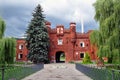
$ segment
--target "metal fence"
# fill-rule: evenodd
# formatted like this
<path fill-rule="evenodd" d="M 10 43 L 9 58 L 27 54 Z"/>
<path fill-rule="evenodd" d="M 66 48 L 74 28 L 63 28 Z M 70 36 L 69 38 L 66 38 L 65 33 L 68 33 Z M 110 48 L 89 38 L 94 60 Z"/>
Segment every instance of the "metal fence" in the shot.
<path fill-rule="evenodd" d="M 0 80 L 20 80 L 25 77 L 33 73 L 42 69 L 43 68 L 43 64 L 38 64 L 40 65 L 31 65 L 33 66 L 29 65 L 25 65 L 13 66 L 6 67 L 0 68 Z"/>
<path fill-rule="evenodd" d="M 94 80 L 120 80 L 120 70 L 113 70 L 102 68 L 98 68 L 85 66 L 81 64 L 76 64 L 76 69 L 80 71 Z"/>

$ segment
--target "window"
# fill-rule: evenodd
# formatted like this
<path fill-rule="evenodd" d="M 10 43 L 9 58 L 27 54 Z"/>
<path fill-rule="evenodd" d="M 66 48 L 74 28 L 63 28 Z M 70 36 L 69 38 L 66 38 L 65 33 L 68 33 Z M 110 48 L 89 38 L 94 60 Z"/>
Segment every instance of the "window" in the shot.
<path fill-rule="evenodd" d="M 18 54 L 18 59 L 22 59 L 23 58 L 23 54 L 19 53 L 21 54 Z"/>
<path fill-rule="evenodd" d="M 82 47 L 86 47 L 84 45 L 84 42 L 80 42 L 80 46 Z"/>
<path fill-rule="evenodd" d="M 62 39 L 58 39 L 58 45 L 62 45 L 63 44 L 63 40 Z"/>
<path fill-rule="evenodd" d="M 60 32 L 63 33 L 63 28 L 61 28 Z"/>
<path fill-rule="evenodd" d="M 63 33 L 63 28 L 57 28 L 57 32 L 58 34 Z"/>
<path fill-rule="evenodd" d="M 57 28 L 57 32 L 59 35 L 59 28 Z"/>
<path fill-rule="evenodd" d="M 23 49 L 23 45 L 21 43 L 19 46 L 19 49 Z"/>
<path fill-rule="evenodd" d="M 80 58 L 84 58 L 84 53 L 80 53 Z"/>

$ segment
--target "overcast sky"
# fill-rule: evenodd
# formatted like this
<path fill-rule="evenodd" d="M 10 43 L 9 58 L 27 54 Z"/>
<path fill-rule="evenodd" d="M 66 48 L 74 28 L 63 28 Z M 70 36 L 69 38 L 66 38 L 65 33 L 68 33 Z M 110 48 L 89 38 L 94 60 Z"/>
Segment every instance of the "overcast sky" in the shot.
<path fill-rule="evenodd" d="M 98 26 L 95 20 L 94 19 L 95 11 L 93 5 L 93 3 L 97 0 L 0 0 L 0 16 L 4 19 L 6 23 L 6 27 L 5 36 L 10 37 L 22 37 L 24 35 L 30 21 L 32 17 L 32 13 L 35 8 L 38 4 L 41 4 L 42 8 L 43 8 L 44 14 L 46 18 L 44 18 L 52 23 L 52 28 L 55 28 L 57 24 L 62 24 L 67 28 L 69 28 L 69 23 L 72 22 L 76 22 L 77 24 L 77 32 L 81 32 L 81 20 L 83 20 L 84 24 L 85 32 L 87 32 L 89 30 L 98 29 Z"/>

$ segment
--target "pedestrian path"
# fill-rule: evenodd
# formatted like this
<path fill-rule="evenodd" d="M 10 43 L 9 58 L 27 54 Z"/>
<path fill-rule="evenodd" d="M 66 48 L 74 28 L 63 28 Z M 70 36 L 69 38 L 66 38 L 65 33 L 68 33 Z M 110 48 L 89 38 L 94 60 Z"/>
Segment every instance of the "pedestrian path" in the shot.
<path fill-rule="evenodd" d="M 91 79 L 82 73 L 75 69 L 75 64 L 61 63 L 59 64 L 46 64 L 44 65 L 44 69 L 41 70 L 21 80 L 93 80 Z"/>

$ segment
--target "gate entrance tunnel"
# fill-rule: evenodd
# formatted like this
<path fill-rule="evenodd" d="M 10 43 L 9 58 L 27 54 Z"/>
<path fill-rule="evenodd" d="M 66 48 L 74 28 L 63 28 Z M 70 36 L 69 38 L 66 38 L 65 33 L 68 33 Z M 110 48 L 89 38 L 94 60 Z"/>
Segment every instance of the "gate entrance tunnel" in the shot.
<path fill-rule="evenodd" d="M 57 52 L 56 53 L 56 63 L 64 63 L 65 61 L 65 53 L 63 51 L 59 51 Z"/>

